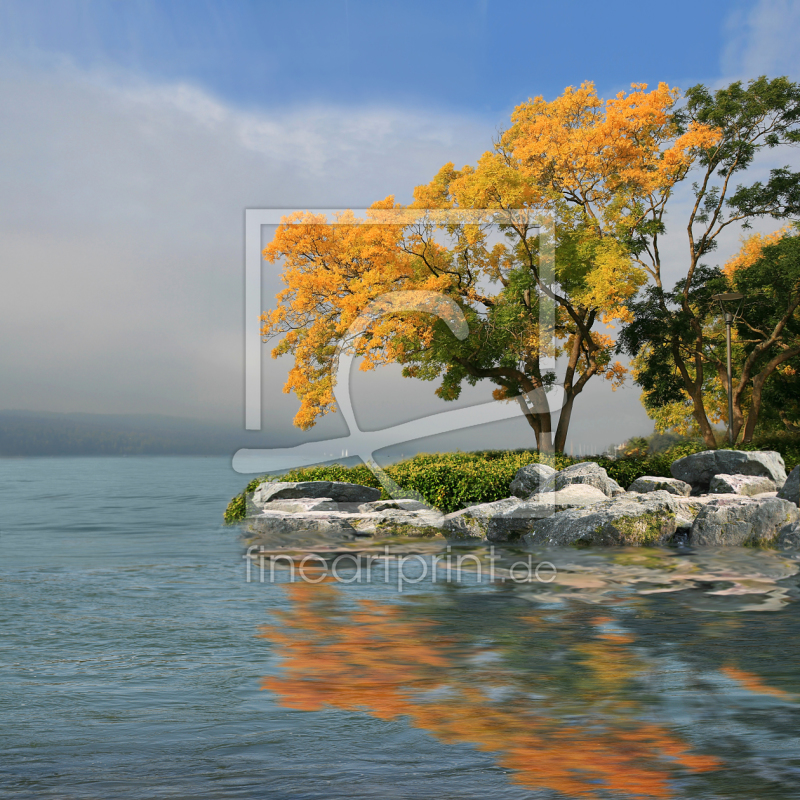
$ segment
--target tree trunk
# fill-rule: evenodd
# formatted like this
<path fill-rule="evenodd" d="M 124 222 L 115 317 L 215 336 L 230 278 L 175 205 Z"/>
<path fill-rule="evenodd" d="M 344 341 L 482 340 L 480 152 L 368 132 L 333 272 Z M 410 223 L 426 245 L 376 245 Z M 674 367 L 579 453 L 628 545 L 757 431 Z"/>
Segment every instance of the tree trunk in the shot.
<path fill-rule="evenodd" d="M 573 393 L 569 393 L 561 410 L 555 436 L 554 448 L 557 453 L 563 453 L 565 448 L 574 402 L 577 395 Z"/>
<path fill-rule="evenodd" d="M 693 406 L 692 414 L 697 422 L 704 442 L 711 449 L 717 449 L 717 444 L 713 429 L 709 421 L 705 410 L 702 393 L 703 379 L 703 364 L 702 359 L 696 356 L 694 360 L 695 364 L 695 378 L 692 379 L 685 362 L 678 349 L 677 344 L 673 338 L 671 345 L 673 360 L 678 369 L 684 384 L 684 389 L 691 399 Z"/>
<path fill-rule="evenodd" d="M 711 449 L 717 449 L 717 443 L 713 428 L 708 420 L 705 410 L 702 395 L 702 388 L 691 394 L 693 405 L 693 415 L 698 423 L 702 437 L 706 445 Z"/>
<path fill-rule="evenodd" d="M 752 378 L 751 407 L 747 420 L 743 437 L 743 442 L 751 442 L 762 402 L 763 387 L 767 380 L 782 363 L 800 354 L 800 347 L 795 347 L 783 351 L 771 359 L 760 372 Z M 743 375 L 742 385 L 749 375 Z M 744 386 L 740 386 L 740 395 Z M 741 400 L 738 395 L 736 400 Z"/>
<path fill-rule="evenodd" d="M 751 395 L 751 407 L 747 419 L 742 439 L 742 443 L 750 443 L 752 439 L 760 410 L 763 388 L 767 376 L 762 373 L 754 377 Z"/>
<path fill-rule="evenodd" d="M 553 453 L 552 434 L 552 423 L 549 405 L 543 389 L 539 389 L 534 392 L 517 396 L 517 400 L 529 424 L 534 431 L 537 444 L 537 450 L 541 453 Z M 526 397 L 534 408 L 529 408 L 526 401 Z M 542 397 L 538 397 L 541 393 Z"/>

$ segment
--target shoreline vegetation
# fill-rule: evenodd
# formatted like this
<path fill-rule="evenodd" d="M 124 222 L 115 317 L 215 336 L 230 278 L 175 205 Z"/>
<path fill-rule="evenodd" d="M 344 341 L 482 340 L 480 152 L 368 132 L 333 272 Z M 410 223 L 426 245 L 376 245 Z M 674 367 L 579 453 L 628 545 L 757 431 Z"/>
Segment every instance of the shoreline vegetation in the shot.
<path fill-rule="evenodd" d="M 656 452 L 653 446 L 658 440 L 652 440 L 648 451 L 646 439 L 631 440 L 640 446 L 631 446 L 618 457 L 598 456 L 571 457 L 564 454 L 541 454 L 533 450 L 492 450 L 469 452 L 423 453 L 382 468 L 403 489 L 416 491 L 431 505 L 448 514 L 472 505 L 496 501 L 509 496 L 509 485 L 520 468 L 533 463 L 545 463 L 559 470 L 576 463 L 592 461 L 604 468 L 609 476 L 626 489 L 641 476 L 670 477 L 672 463 L 683 456 L 707 450 L 707 445 L 700 439 L 682 440 Z M 242 493 L 232 498 L 224 513 L 225 523 L 232 524 L 243 520 L 247 513 L 246 495 L 255 491 L 258 486 L 267 481 L 315 481 L 326 480 L 359 484 L 381 489 L 378 480 L 365 464 L 349 467 L 336 463 L 303 468 L 257 477 L 249 482 Z M 773 450 L 782 455 L 788 472 L 800 463 L 800 435 L 779 433 L 763 436 L 744 446 L 740 443 L 731 447 L 721 443 L 718 448 L 750 451 Z M 389 499 L 384 490 L 381 498 Z"/>

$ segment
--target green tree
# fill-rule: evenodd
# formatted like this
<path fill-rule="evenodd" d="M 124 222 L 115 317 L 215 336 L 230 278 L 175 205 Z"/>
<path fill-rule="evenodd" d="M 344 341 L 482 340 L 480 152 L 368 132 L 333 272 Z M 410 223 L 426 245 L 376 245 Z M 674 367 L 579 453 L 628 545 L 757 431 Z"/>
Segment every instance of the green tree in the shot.
<path fill-rule="evenodd" d="M 678 117 L 682 125 L 710 125 L 721 134 L 715 143 L 700 143 L 695 149 L 694 200 L 686 221 L 687 236 L 683 275 L 671 292 L 663 287 L 660 239 L 666 230 L 665 219 L 669 197 L 648 210 L 649 227 L 640 225 L 636 253 L 653 280 L 641 299 L 629 305 L 634 318 L 618 340 L 618 349 L 636 357 L 636 382 L 643 388 L 643 402 L 662 427 L 679 422 L 689 412 L 709 448 L 717 446 L 712 423 L 723 419 L 720 402 L 728 389 L 721 341 L 723 331 L 719 314 L 711 295 L 732 286 L 762 299 L 747 306 L 747 318 L 739 321 L 737 331 L 741 357 L 740 380 L 734 387 L 735 406 L 733 428 L 749 442 L 760 412 L 765 383 L 778 367 L 790 361 L 792 305 L 779 303 L 792 297 L 792 241 L 785 244 L 787 251 L 776 251 L 760 266 L 733 277 L 702 262 L 715 250 L 722 234 L 736 224 L 746 228 L 756 218 L 796 218 L 800 212 L 800 173 L 785 167 L 771 170 L 768 180 L 754 179 L 754 159 L 764 150 L 800 143 L 800 86 L 784 77 L 771 80 L 763 76 L 744 85 L 740 81 L 713 93 L 701 84 L 690 89 Z M 778 279 L 772 303 L 767 302 L 771 280 Z M 745 408 L 749 402 L 752 415 L 745 420 Z M 779 277 L 770 268 L 787 271 Z"/>
<path fill-rule="evenodd" d="M 724 419 L 727 412 L 727 383 L 725 325 L 720 306 L 712 299 L 715 293 L 736 291 L 746 296 L 734 321 L 732 352 L 733 364 L 733 433 L 746 443 L 752 440 L 767 403 L 769 420 L 782 422 L 789 430 L 797 419 L 797 373 L 800 351 L 800 236 L 781 231 L 770 237 L 754 236 L 746 241 L 741 252 L 722 269 L 698 268 L 695 283 L 685 295 L 683 280 L 670 293 L 649 286 L 644 299 L 632 304 L 635 320 L 623 331 L 619 343 L 631 354 L 635 353 L 636 382 L 643 388 L 643 402 L 660 429 L 675 428 L 686 432 L 698 421 L 673 355 L 677 351 L 695 377 L 699 364 L 703 375 L 703 406 L 708 418 L 715 422 Z M 671 346 L 654 346 L 668 329 Z M 696 335 L 695 322 L 702 323 L 702 336 Z"/>

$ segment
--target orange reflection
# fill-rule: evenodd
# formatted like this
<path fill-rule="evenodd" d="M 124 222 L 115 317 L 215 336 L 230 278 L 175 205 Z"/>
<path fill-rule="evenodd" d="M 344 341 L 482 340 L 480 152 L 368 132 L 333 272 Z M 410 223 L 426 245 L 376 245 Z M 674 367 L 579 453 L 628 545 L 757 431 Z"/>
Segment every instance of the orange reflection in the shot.
<path fill-rule="evenodd" d="M 733 667 L 722 667 L 720 671 L 743 686 L 745 688 L 753 693 L 773 696 L 784 700 L 791 701 L 795 700 L 795 696 L 780 689 L 764 684 L 759 676 Z"/>
<path fill-rule="evenodd" d="M 631 683 L 646 667 L 627 646 L 631 637 L 597 629 L 609 619 L 555 622 L 538 615 L 512 617 L 518 637 L 498 623 L 490 645 L 462 619 L 460 629 L 443 608 L 363 601 L 355 608 L 345 608 L 335 585 L 289 584 L 292 610 L 280 615 L 280 625 L 265 626 L 261 635 L 275 642 L 284 661 L 284 677 L 266 677 L 261 687 L 275 693 L 284 707 L 313 711 L 325 707 L 365 711 L 383 720 L 406 715 L 412 724 L 429 732 L 445 743 L 471 743 L 481 750 L 495 753 L 499 764 L 514 771 L 517 782 L 531 789 L 547 788 L 572 796 L 595 796 L 608 793 L 661 799 L 672 796 L 669 782 L 679 769 L 700 773 L 720 766 L 717 758 L 689 752 L 687 745 L 661 726 L 649 722 Z"/>

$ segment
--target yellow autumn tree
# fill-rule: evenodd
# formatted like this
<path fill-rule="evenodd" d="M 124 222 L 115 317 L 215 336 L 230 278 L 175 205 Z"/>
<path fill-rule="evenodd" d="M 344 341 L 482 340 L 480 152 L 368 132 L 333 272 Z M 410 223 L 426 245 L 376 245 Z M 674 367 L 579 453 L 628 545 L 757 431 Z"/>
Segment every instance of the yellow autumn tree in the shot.
<path fill-rule="evenodd" d="M 283 336 L 272 355 L 294 354 L 295 362 L 284 390 L 296 393 L 302 404 L 294 422 L 305 429 L 334 406 L 332 368 L 338 348 L 347 347 L 362 357 L 364 370 L 389 361 L 403 364 L 405 376 L 440 381 L 436 394 L 447 400 L 458 398 L 463 384 L 487 380 L 495 384 L 494 397 L 518 401 L 542 451 L 564 450 L 575 401 L 591 378 L 598 375 L 620 386 L 626 371 L 614 358 L 613 324 L 630 320 L 628 302 L 648 278 L 648 268 L 641 255 L 643 233 L 659 227 L 652 219 L 690 168 L 699 143 L 708 144 L 716 135 L 711 127 L 697 124 L 682 128 L 672 112 L 679 93 L 663 84 L 651 92 L 642 84 L 609 100 L 600 99 L 589 82 L 549 102 L 539 97 L 516 108 L 509 128 L 475 166 L 445 165 L 430 183 L 417 187 L 411 206 L 399 206 L 392 197 L 371 206 L 368 220 L 356 220 L 348 213 L 333 221 L 306 214 L 284 222 L 263 254 L 270 263 L 283 258 L 285 288 L 278 297 L 278 308 L 262 317 L 264 338 Z M 417 309 L 376 316 L 353 337 L 353 326 L 375 300 L 397 290 L 436 293 L 459 304 L 470 334 L 459 340 L 442 320 Z M 555 384 L 564 390 L 554 438 L 547 388 Z"/>

